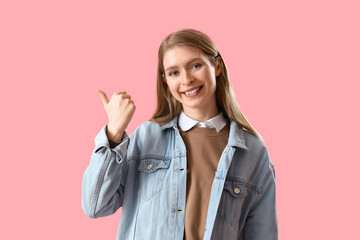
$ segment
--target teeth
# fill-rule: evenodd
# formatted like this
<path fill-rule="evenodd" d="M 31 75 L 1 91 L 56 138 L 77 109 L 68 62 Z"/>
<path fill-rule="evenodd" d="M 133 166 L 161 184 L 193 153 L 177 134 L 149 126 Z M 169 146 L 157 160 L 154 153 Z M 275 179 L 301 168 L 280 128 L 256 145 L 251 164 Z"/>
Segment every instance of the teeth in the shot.
<path fill-rule="evenodd" d="M 191 91 L 185 92 L 186 95 L 191 95 L 197 92 L 200 88 L 201 87 L 198 88 Z"/>

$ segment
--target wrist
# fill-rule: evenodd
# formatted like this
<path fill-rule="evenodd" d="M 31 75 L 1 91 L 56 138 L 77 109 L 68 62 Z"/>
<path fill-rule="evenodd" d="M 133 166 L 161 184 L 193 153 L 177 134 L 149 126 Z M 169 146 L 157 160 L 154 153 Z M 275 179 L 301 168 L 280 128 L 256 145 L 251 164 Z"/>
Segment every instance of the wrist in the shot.
<path fill-rule="evenodd" d="M 109 141 L 113 143 L 120 143 L 121 141 L 125 130 L 121 129 L 117 130 L 113 130 L 111 127 L 107 126 L 106 133 Z"/>

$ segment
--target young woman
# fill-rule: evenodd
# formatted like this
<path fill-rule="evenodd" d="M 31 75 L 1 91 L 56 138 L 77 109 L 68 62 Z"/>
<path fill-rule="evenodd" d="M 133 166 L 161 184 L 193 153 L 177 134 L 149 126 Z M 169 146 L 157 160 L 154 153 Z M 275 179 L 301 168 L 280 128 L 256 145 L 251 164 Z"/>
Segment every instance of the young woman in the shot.
<path fill-rule="evenodd" d="M 225 63 L 216 47 L 209 37 L 197 30 L 187 29 L 172 33 L 164 39 L 160 46 L 158 56 L 157 87 L 157 108 L 151 120 L 140 125 L 129 137 L 125 130 L 135 111 L 135 106 L 129 94 L 124 91 L 115 93 L 109 101 L 105 93 L 99 92 L 109 119 L 108 123 L 101 130 L 94 140 L 96 144 L 89 165 L 84 174 L 82 188 L 82 207 L 87 216 L 95 218 L 112 214 L 123 206 L 117 239 L 236 239 L 267 240 L 278 239 L 274 167 L 259 134 L 253 129 L 240 110 L 231 88 Z"/>

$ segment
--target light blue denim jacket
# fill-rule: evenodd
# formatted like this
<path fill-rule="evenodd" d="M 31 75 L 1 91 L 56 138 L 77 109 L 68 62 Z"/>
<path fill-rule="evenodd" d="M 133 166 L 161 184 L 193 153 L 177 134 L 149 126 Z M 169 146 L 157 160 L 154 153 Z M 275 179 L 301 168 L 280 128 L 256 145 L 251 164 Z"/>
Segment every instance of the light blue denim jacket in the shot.
<path fill-rule="evenodd" d="M 87 216 L 94 218 L 110 215 L 116 212 L 122 206 L 122 212 L 117 234 L 117 239 L 183 240 L 185 215 L 186 193 L 186 149 L 178 129 L 178 118 L 174 117 L 169 123 L 161 125 L 148 121 L 139 126 L 128 138 L 126 134 L 124 140 L 118 145 L 111 149 L 106 135 L 106 124 L 95 138 L 96 145 L 91 157 L 90 163 L 83 176 L 82 191 L 82 207 Z M 274 240 L 278 238 L 275 188 L 275 171 L 267 150 L 263 144 L 256 136 L 241 128 L 234 122 L 230 122 L 229 140 L 221 156 L 212 186 L 206 222 L 206 227 L 203 239 L 217 239 Z"/>

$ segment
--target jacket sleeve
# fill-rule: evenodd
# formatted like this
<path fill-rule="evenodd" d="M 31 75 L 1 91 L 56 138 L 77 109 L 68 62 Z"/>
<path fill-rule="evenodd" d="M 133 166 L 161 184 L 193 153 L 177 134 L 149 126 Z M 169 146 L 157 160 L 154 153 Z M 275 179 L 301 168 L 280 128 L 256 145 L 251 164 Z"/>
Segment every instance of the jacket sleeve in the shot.
<path fill-rule="evenodd" d="M 256 200 L 251 208 L 246 220 L 244 228 L 244 240 L 277 240 L 278 238 L 277 209 L 276 211 L 276 197 L 275 174 L 275 170 L 273 164 L 270 162 L 268 169 L 260 185 L 260 190 L 257 194 Z"/>
<path fill-rule="evenodd" d="M 84 213 L 91 218 L 95 218 L 110 215 L 114 213 L 122 206 L 125 182 L 128 170 L 128 166 L 125 157 L 130 139 L 125 132 L 121 143 L 115 147 L 111 149 L 106 133 L 107 124 L 105 125 L 98 134 L 95 139 L 95 148 L 91 156 L 90 163 L 83 176 L 82 187 L 82 198 L 81 202 Z"/>

